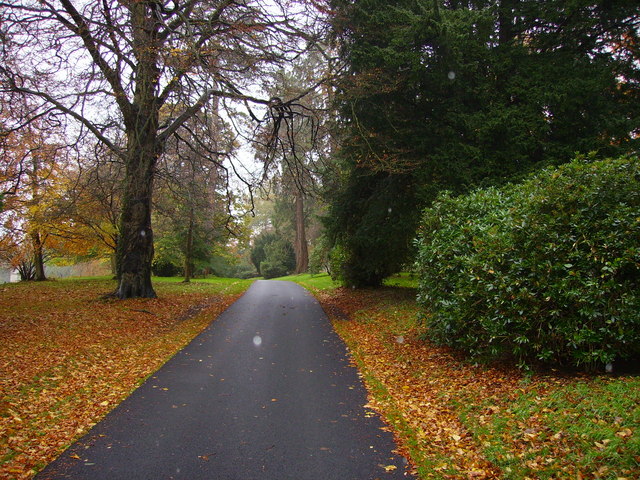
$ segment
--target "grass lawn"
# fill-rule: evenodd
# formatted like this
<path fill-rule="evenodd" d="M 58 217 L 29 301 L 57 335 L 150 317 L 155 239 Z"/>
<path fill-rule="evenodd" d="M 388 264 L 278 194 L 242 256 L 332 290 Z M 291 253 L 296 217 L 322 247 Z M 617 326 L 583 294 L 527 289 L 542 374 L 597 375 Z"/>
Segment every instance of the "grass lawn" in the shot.
<path fill-rule="evenodd" d="M 411 273 L 401 273 L 391 276 L 384 280 L 384 285 L 390 287 L 394 287 L 409 288 L 416 289 L 418 286 L 418 277 Z"/>
<path fill-rule="evenodd" d="M 640 479 L 640 376 L 592 376 L 555 371 L 526 375 L 511 365 L 479 365 L 471 363 L 458 352 L 421 340 L 416 320 L 418 311 L 409 277 L 401 277 L 398 281 L 403 287 L 355 290 L 340 288 L 312 288 L 346 344 L 368 387 L 369 401 L 367 406 L 381 413 L 396 436 L 402 453 L 410 458 L 416 474 L 423 479 L 505 479 L 514 480 L 537 479 Z M 302 277 L 300 283 L 304 285 L 314 280 Z"/>
<path fill-rule="evenodd" d="M 303 286 L 311 292 L 316 292 L 335 289 L 338 285 L 338 283 L 334 282 L 329 275 L 325 273 L 319 274 L 303 274 L 293 275 L 277 278 L 279 280 L 291 281 L 299 284 Z"/>
<path fill-rule="evenodd" d="M 0 469 L 0 478 L 15 479 L 29 479 L 118 404 L 148 376 L 156 370 L 200 332 L 250 285 L 250 281 L 231 279 L 195 280 L 188 284 L 181 283 L 181 279 L 153 279 L 158 299 L 135 299 L 123 301 L 102 297 L 115 289 L 115 282 L 105 278 L 91 278 L 0 285 Z"/>
<path fill-rule="evenodd" d="M 291 275 L 278 278 L 280 280 L 292 281 L 301 285 L 313 292 L 318 291 L 330 290 L 338 287 L 339 283 L 335 281 L 326 273 L 318 274 L 305 274 Z M 384 284 L 385 286 L 409 288 L 417 288 L 418 278 L 410 273 L 400 273 L 385 279 Z"/>

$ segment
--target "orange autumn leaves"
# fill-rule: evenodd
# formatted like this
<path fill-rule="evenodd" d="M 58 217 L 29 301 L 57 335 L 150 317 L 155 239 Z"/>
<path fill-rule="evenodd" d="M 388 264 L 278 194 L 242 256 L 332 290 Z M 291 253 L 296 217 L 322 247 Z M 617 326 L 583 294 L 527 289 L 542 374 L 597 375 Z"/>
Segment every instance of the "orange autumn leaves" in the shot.
<path fill-rule="evenodd" d="M 100 299 L 112 286 L 108 281 L 86 282 L 59 282 L 0 286 L 0 335 L 3 340 L 0 350 L 0 478 L 29 479 L 76 438 L 85 432 L 124 398 L 146 377 L 197 334 L 219 313 L 235 299 L 238 295 L 223 295 L 213 289 L 200 286 L 158 285 L 160 298 L 121 301 Z"/>
<path fill-rule="evenodd" d="M 359 321 L 342 320 L 335 324 L 338 331 L 345 340 L 361 370 L 368 373 L 383 385 L 383 392 L 370 396 L 369 405 L 391 419 L 392 426 L 399 439 L 400 452 L 416 463 L 416 453 L 429 460 L 419 469 L 421 474 L 428 470 L 432 473 L 425 476 L 459 478 L 497 478 L 499 472 L 480 455 L 474 441 L 448 405 L 447 399 L 460 385 L 469 383 L 472 379 L 468 372 L 452 370 L 447 364 L 454 361 L 446 350 L 424 349 L 424 343 L 405 334 L 397 335 L 392 331 L 381 330 L 385 323 L 383 309 L 378 309 L 379 318 L 375 320 L 354 314 L 364 306 L 385 302 L 376 301 L 372 292 L 363 293 L 340 290 L 322 297 L 323 302 L 331 306 L 328 310 L 339 310 L 348 316 L 355 316 Z M 359 294 L 360 298 L 351 298 Z"/>
<path fill-rule="evenodd" d="M 640 457 L 637 447 L 638 408 L 633 406 L 639 399 L 634 379 L 601 379 L 579 375 L 546 374 L 527 377 L 511 365 L 495 367 L 475 365 L 449 348 L 437 346 L 419 337 L 416 330 L 416 308 L 414 291 L 407 289 L 361 290 L 338 289 L 317 295 L 349 349 L 366 382 L 370 394 L 367 406 L 381 413 L 396 436 L 400 452 L 411 460 L 413 473 L 422 478 L 471 479 L 604 478 L 637 478 Z M 617 403 L 622 405 L 604 413 L 602 405 Z M 629 399 L 628 391 L 637 392 Z M 612 400 L 602 401 L 607 394 Z M 597 427 L 589 431 L 591 423 Z"/>
<path fill-rule="evenodd" d="M 610 377 L 602 379 L 587 376 L 550 374 L 525 377 L 518 370 L 508 366 L 499 368 L 474 365 L 448 348 L 438 347 L 417 336 L 415 292 L 408 289 L 354 290 L 340 289 L 316 293 L 340 335 L 345 339 L 371 393 L 366 407 L 382 413 L 397 438 L 400 452 L 411 460 L 412 470 L 422 478 L 473 479 L 581 478 L 624 479 L 638 478 L 640 459 L 640 378 Z M 28 479 L 116 405 L 143 379 L 192 338 L 238 296 L 213 285 L 156 284 L 160 298 L 120 301 L 99 299 L 115 286 L 108 281 L 54 282 L 0 286 L 0 478 Z"/>

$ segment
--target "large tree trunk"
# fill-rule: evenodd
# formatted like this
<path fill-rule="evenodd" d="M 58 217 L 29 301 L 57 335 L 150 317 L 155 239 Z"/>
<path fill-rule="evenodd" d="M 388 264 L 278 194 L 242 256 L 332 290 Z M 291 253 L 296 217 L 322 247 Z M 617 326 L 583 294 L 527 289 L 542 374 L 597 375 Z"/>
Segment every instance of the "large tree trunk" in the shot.
<path fill-rule="evenodd" d="M 296 231 L 295 244 L 296 266 L 295 273 L 299 274 L 307 271 L 309 263 L 308 249 L 306 237 L 304 210 L 304 201 L 303 194 L 298 188 L 295 198 L 295 207 Z"/>
<path fill-rule="evenodd" d="M 119 280 L 119 276 L 120 271 L 118 267 L 118 261 L 116 252 L 114 250 L 109 256 L 109 261 L 110 265 L 111 273 L 113 276 L 113 278 Z"/>
<path fill-rule="evenodd" d="M 39 232 L 36 231 L 31 234 L 32 239 L 33 253 L 34 277 L 32 278 L 36 281 L 45 281 L 46 279 L 44 264 L 44 259 L 43 244 L 41 236 Z"/>
<path fill-rule="evenodd" d="M 154 171 L 159 152 L 154 129 L 148 127 L 150 131 L 130 135 L 128 145 L 129 149 L 127 159 L 125 183 L 117 249 L 119 286 L 117 294 L 120 299 L 135 297 L 155 298 L 156 294 L 151 284 L 151 265 L 154 253 L 153 236 L 151 225 L 151 214 Z M 149 123 L 157 123 L 157 117 L 150 116 Z"/>
<path fill-rule="evenodd" d="M 122 299 L 139 297 L 155 299 L 156 295 L 151 282 L 151 267 L 154 251 L 151 217 L 153 182 L 156 164 L 161 152 L 161 146 L 158 142 L 159 109 L 156 91 L 160 74 L 158 66 L 159 45 L 157 41 L 158 23 L 152 12 L 155 7 L 147 2 L 134 2 L 131 7 L 133 34 L 132 42 L 137 61 L 136 80 L 133 103 L 123 111 L 127 138 L 127 149 L 124 192 L 117 250 L 119 277 L 118 297 Z"/>

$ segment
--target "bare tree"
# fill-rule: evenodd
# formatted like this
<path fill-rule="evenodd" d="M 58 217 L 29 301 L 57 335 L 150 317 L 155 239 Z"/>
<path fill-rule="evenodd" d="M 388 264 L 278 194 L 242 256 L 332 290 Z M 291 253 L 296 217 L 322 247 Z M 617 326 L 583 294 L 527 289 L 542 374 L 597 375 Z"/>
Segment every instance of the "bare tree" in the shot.
<path fill-rule="evenodd" d="M 1 90 L 27 95 L 36 107 L 33 116 L 63 116 L 74 122 L 69 126 L 80 141 L 88 133 L 92 134 L 122 159 L 126 167 L 117 251 L 120 278 L 117 294 L 120 298 L 155 296 L 151 281 L 151 262 L 153 255 L 153 235 L 151 225 L 153 181 L 157 163 L 169 139 L 194 115 L 207 109 L 215 99 L 234 106 L 226 111 L 235 112 L 242 106 L 255 121 L 260 117 L 251 110 L 273 107 L 268 100 L 259 98 L 252 87 L 256 78 L 271 69 L 280 67 L 302 53 L 314 41 L 313 1 L 267 0 L 221 0 L 215 1 L 179 0 L 103 0 L 94 2 L 67 0 L 0 0 L 0 36 L 2 40 L 0 67 Z M 278 131 L 283 116 L 266 116 Z M 119 135 L 126 139 L 122 148 L 114 141 Z"/>
<path fill-rule="evenodd" d="M 268 89 L 272 94 L 269 113 L 273 120 L 273 130 L 269 132 L 263 145 L 261 158 L 264 162 L 265 174 L 276 170 L 280 178 L 280 191 L 278 195 L 282 197 L 293 197 L 293 214 L 294 248 L 296 256 L 296 273 L 307 272 L 309 265 L 309 257 L 306 227 L 307 219 L 306 201 L 315 195 L 321 176 L 321 172 L 326 169 L 329 151 L 328 113 L 330 109 L 325 89 L 330 88 L 330 73 L 325 50 L 316 47 L 310 54 L 299 60 L 292 66 L 274 73 L 271 77 L 271 84 Z M 291 98 L 288 102 L 282 102 L 281 97 Z"/>

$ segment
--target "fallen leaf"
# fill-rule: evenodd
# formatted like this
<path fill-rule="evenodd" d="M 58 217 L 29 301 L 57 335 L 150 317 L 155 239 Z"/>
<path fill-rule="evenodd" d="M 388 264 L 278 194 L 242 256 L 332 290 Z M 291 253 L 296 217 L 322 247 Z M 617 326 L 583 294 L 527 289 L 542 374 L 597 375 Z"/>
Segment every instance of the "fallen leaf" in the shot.
<path fill-rule="evenodd" d="M 0 347 L 0 376 L 2 380 L 2 397 L 11 399 L 11 403 L 0 400 L 0 431 L 4 432 L 13 450 L 20 453 L 0 463 L 0 478 L 31 479 L 36 465 L 46 465 L 59 455 L 65 447 L 103 418 L 105 411 L 121 402 L 130 392 L 198 334 L 220 313 L 237 298 L 237 294 L 228 295 L 204 285 L 196 291 L 161 291 L 158 299 L 134 299 L 126 303 L 99 298 L 113 286 L 110 280 L 98 281 L 74 280 L 65 285 L 43 284 L 17 284 L 0 294 L 0 316 L 3 320 Z M 156 312 L 151 317 L 132 313 L 131 308 Z M 33 311 L 43 312 L 34 328 Z M 202 306 L 198 312 L 207 314 L 195 316 L 194 305 Z M 70 457 L 78 462 L 80 455 L 74 454 Z"/>

